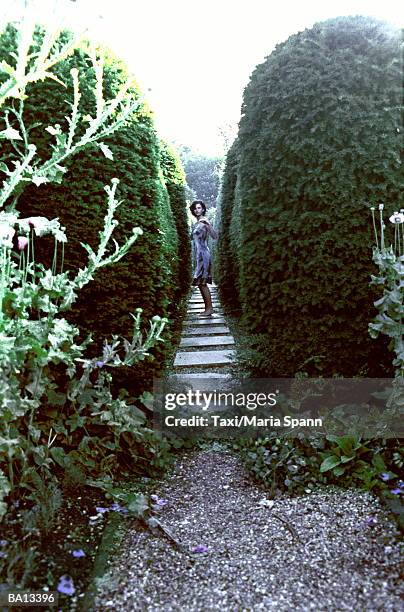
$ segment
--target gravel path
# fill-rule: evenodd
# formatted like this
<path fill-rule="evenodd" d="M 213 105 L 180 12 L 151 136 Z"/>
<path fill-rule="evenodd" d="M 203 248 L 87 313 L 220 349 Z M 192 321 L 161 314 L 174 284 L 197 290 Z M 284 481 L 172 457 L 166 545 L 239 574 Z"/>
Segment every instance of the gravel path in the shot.
<path fill-rule="evenodd" d="M 129 531 L 119 557 L 113 561 L 109 575 L 104 578 L 94 609 L 99 612 L 106 610 L 129 611 L 242 611 L 246 610 L 387 611 L 403 610 L 399 597 L 399 546 L 396 528 L 373 495 L 365 492 L 327 487 L 318 492 L 296 498 L 282 497 L 273 502 L 265 500 L 265 491 L 251 482 L 239 458 L 228 452 L 191 451 L 181 456 L 172 474 L 158 485 L 157 495 L 169 501 L 160 512 L 160 520 L 183 545 L 181 551 L 164 536 L 154 534 L 135 525 Z M 191 552 L 198 545 L 208 548 L 206 552 Z"/>

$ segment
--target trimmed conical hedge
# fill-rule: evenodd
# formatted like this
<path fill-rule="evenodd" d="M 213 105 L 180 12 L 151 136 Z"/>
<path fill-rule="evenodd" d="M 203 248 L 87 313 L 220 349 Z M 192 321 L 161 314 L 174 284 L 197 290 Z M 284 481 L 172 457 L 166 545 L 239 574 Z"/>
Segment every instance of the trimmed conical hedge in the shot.
<path fill-rule="evenodd" d="M 376 294 L 369 289 L 369 276 L 372 271 L 371 248 L 373 241 L 366 202 L 375 204 L 381 201 L 392 211 L 402 206 L 402 172 L 399 153 L 402 140 L 400 111 L 401 93 L 400 33 L 373 19 L 364 17 L 342 17 L 317 24 L 311 29 L 298 33 L 276 47 L 273 53 L 255 69 L 245 90 L 237 143 L 236 188 L 230 187 L 222 206 L 231 212 L 231 220 L 222 215 L 223 242 L 231 245 L 221 262 L 221 277 L 231 270 L 235 257 L 240 261 L 239 292 L 246 329 L 260 341 L 259 350 L 267 362 L 266 373 L 276 376 L 292 375 L 300 370 L 312 373 L 353 375 L 359 373 L 380 375 L 388 371 L 389 360 L 383 339 L 377 342 L 369 338 L 367 327 L 375 312 L 373 304 Z M 234 163 L 225 169 L 235 186 Z"/>
<path fill-rule="evenodd" d="M 93 349 L 95 353 L 103 339 L 114 333 L 130 337 L 132 329 L 132 320 L 129 313 L 141 306 L 145 322 L 155 314 L 171 317 L 176 311 L 176 306 L 185 289 L 180 283 L 178 227 L 186 223 L 185 202 L 178 191 L 172 206 L 170 195 L 173 183 L 179 186 L 180 178 L 164 178 L 166 161 L 161 164 L 160 144 L 154 128 L 152 114 L 144 101 L 140 90 L 135 85 L 128 93 L 139 100 L 139 107 L 124 127 L 103 141 L 112 150 L 113 160 L 105 158 L 98 146 L 87 148 L 71 159 L 62 184 L 29 185 L 19 198 L 17 208 L 25 215 L 43 215 L 51 218 L 58 217 L 67 230 L 68 240 L 65 255 L 65 269 L 75 270 L 86 263 L 86 254 L 79 242 L 96 246 L 106 209 L 106 195 L 103 187 L 115 176 L 120 180 L 117 195 L 122 202 L 117 214 L 119 224 L 113 236 L 120 242 L 131 233 L 132 227 L 140 226 L 144 231 L 130 251 L 118 264 L 102 269 L 93 282 L 84 288 L 69 317 L 74 322 L 78 324 L 84 335 L 91 333 L 94 339 Z M 30 131 L 31 142 L 36 143 L 40 155 L 49 150 L 51 136 L 44 129 L 47 125 L 65 124 L 72 98 L 70 70 L 73 66 L 79 69 L 81 92 L 80 109 L 83 115 L 94 110 L 94 102 L 90 84 L 95 82 L 95 75 L 86 43 L 53 69 L 54 73 L 67 87 L 49 79 L 29 86 L 24 107 L 24 119 L 27 126 L 40 123 Z M 127 77 L 126 66 L 107 52 L 104 67 L 104 96 L 108 98 L 116 94 Z M 136 382 L 145 381 L 163 363 L 170 346 L 172 324 L 168 324 L 164 333 L 166 344 L 154 349 L 155 363 L 139 364 L 136 369 Z M 0 38 L 0 59 L 7 59 L 14 35 L 14 28 L 8 27 Z M 45 238 L 37 241 L 37 256 L 39 260 L 49 263 L 53 247 Z"/>

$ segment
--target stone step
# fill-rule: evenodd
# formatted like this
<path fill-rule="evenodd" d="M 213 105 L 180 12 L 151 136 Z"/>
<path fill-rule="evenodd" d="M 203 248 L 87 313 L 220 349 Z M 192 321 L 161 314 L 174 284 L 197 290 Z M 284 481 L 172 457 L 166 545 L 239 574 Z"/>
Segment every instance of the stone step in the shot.
<path fill-rule="evenodd" d="M 186 338 L 182 338 L 180 343 L 180 347 L 202 347 L 226 345 L 234 345 L 234 339 L 231 335 L 226 336 L 210 336 L 204 337 Z"/>
<path fill-rule="evenodd" d="M 204 306 L 204 301 L 202 300 L 195 300 L 193 301 L 189 301 L 188 304 L 189 307 Z M 220 301 L 213 299 L 212 300 L 212 304 L 220 305 Z"/>
<path fill-rule="evenodd" d="M 227 323 L 223 316 L 219 316 L 215 317 L 211 316 L 206 318 L 198 317 L 193 318 L 184 320 L 183 324 L 186 326 L 217 325 L 223 325 Z"/>
<path fill-rule="evenodd" d="M 189 311 L 194 311 L 203 310 L 205 309 L 205 305 L 203 303 L 201 304 L 188 304 L 187 309 Z M 221 309 L 221 307 L 220 303 L 216 302 L 212 302 L 212 304 L 213 308 L 217 308 Z"/>
<path fill-rule="evenodd" d="M 199 309 L 201 310 L 197 310 L 187 311 L 186 316 L 187 319 L 196 318 L 200 317 L 204 312 L 204 309 Z M 223 311 L 219 309 L 214 309 L 214 313 L 215 315 L 223 317 L 224 315 Z M 206 318 L 206 315 L 205 317 L 202 318 Z"/>
<path fill-rule="evenodd" d="M 197 289 L 192 292 L 190 297 L 202 297 L 202 295 L 199 289 Z M 214 290 L 211 289 L 210 291 L 211 295 L 216 297 L 218 296 L 218 292 Z"/>
<path fill-rule="evenodd" d="M 174 362 L 174 367 L 190 367 L 203 365 L 208 367 L 213 366 L 230 364 L 235 360 L 236 352 L 233 350 L 215 350 L 211 351 L 178 352 Z"/>
<path fill-rule="evenodd" d="M 233 380 L 233 376 L 230 374 L 217 372 L 213 371 L 209 371 L 208 373 L 176 373 L 168 375 L 168 379 L 188 380 L 192 381 L 193 380 L 207 380 L 214 379 L 229 380 Z"/>
<path fill-rule="evenodd" d="M 204 326 L 188 328 L 189 327 L 184 327 L 182 332 L 182 336 L 190 336 L 207 335 L 230 334 L 230 329 L 226 326 L 215 325 L 213 326 Z"/>

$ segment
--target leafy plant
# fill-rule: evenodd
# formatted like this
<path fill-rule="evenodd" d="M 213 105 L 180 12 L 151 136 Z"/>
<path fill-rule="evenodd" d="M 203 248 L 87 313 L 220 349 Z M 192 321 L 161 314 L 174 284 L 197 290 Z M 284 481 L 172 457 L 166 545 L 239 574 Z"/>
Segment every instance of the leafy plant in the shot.
<path fill-rule="evenodd" d="M 115 239 L 123 243 L 135 226 L 143 228 L 143 233 L 123 258 L 112 267 L 100 268 L 92 282 L 82 288 L 66 317 L 69 322 L 80 329 L 80 339 L 92 334 L 92 341 L 87 350 L 94 358 L 102 349 L 102 337 L 114 334 L 127 337 L 132 333 L 132 320 L 128 313 L 141 305 L 146 321 L 156 314 L 170 319 L 165 328 L 165 343 L 159 343 L 150 350 L 150 356 L 138 364 L 136 378 L 127 367 L 116 370 L 113 383 L 116 393 L 122 386 L 135 395 L 151 388 L 153 376 L 166 365 L 177 333 L 176 321 L 186 289 L 187 265 L 177 266 L 185 255 L 189 237 L 179 236 L 180 226 L 186 223 L 185 200 L 181 191 L 181 169 L 177 163 L 165 156 L 156 133 L 152 114 L 137 83 L 130 75 L 126 66 L 111 51 L 100 48 L 94 49 L 90 41 L 80 41 L 69 55 L 52 67 L 53 79 L 28 84 L 22 105 L 19 99 L 9 106 L 8 122 L 12 128 L 21 132 L 19 125 L 21 117 L 31 140 L 37 148 L 37 156 L 45 163 L 56 137 L 44 128 L 50 123 L 51 131 L 59 126 L 64 134 L 69 128 L 66 118 L 70 118 L 76 100 L 70 71 L 77 71 L 79 88 L 77 133 L 77 141 L 87 132 L 90 117 L 94 118 L 104 99 L 105 108 L 127 87 L 122 104 L 123 110 L 130 101 L 132 108 L 124 123 L 112 133 L 79 149 L 62 163 L 65 170 L 63 183 L 41 183 L 39 190 L 35 184 L 27 182 L 18 199 L 18 207 L 26 217 L 41 216 L 52 218 L 55 209 L 69 236 L 70 248 L 64 252 L 65 268 L 73 271 L 86 265 L 86 254 L 79 244 L 85 243 L 95 248 L 103 225 L 104 187 L 115 177 L 119 179 L 119 198 L 123 201 L 116 212 Z M 9 25 L 0 36 L 0 59 L 12 64 L 16 37 L 15 28 Z M 38 259 L 47 267 L 52 267 L 54 247 L 51 237 L 45 236 L 36 246 Z M 4 141 L 3 159 L 9 169 L 18 156 L 13 144 L 21 148 L 25 140 Z M 31 46 L 32 53 L 38 52 L 47 34 L 38 26 L 34 31 Z M 55 39 L 54 48 L 70 43 L 72 33 L 63 30 Z M 102 92 L 102 100 L 97 100 L 98 92 Z"/>
<path fill-rule="evenodd" d="M 374 303 L 379 312 L 373 322 L 369 324 L 369 332 L 372 338 L 376 338 L 381 334 L 387 335 L 390 339 L 389 348 L 394 351 L 395 355 L 393 362 L 397 378 L 404 378 L 404 341 L 403 337 L 404 331 L 404 208 L 399 213 L 395 212 L 389 219 L 394 225 L 394 245 L 385 246 L 385 225 L 383 219 L 383 204 L 379 204 L 380 240 L 377 229 L 375 217 L 375 208 L 371 207 L 376 244 L 373 249 L 373 260 L 379 269 L 379 276 L 371 276 L 371 284 L 383 288 L 383 296 Z M 400 406 L 404 407 L 404 400 Z"/>

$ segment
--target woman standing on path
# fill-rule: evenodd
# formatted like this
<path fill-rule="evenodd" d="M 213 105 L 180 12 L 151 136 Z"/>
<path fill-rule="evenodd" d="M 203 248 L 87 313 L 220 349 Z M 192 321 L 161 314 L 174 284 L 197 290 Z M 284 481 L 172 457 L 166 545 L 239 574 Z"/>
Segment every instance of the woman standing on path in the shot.
<path fill-rule="evenodd" d="M 190 210 L 197 220 L 192 229 L 192 235 L 194 254 L 194 268 L 192 286 L 199 286 L 205 305 L 205 311 L 199 316 L 211 316 L 213 312 L 211 294 L 208 285 L 212 283 L 211 266 L 211 256 L 207 241 L 208 235 L 217 240 L 218 235 L 206 217 L 206 205 L 201 200 L 194 200 L 190 206 Z"/>

